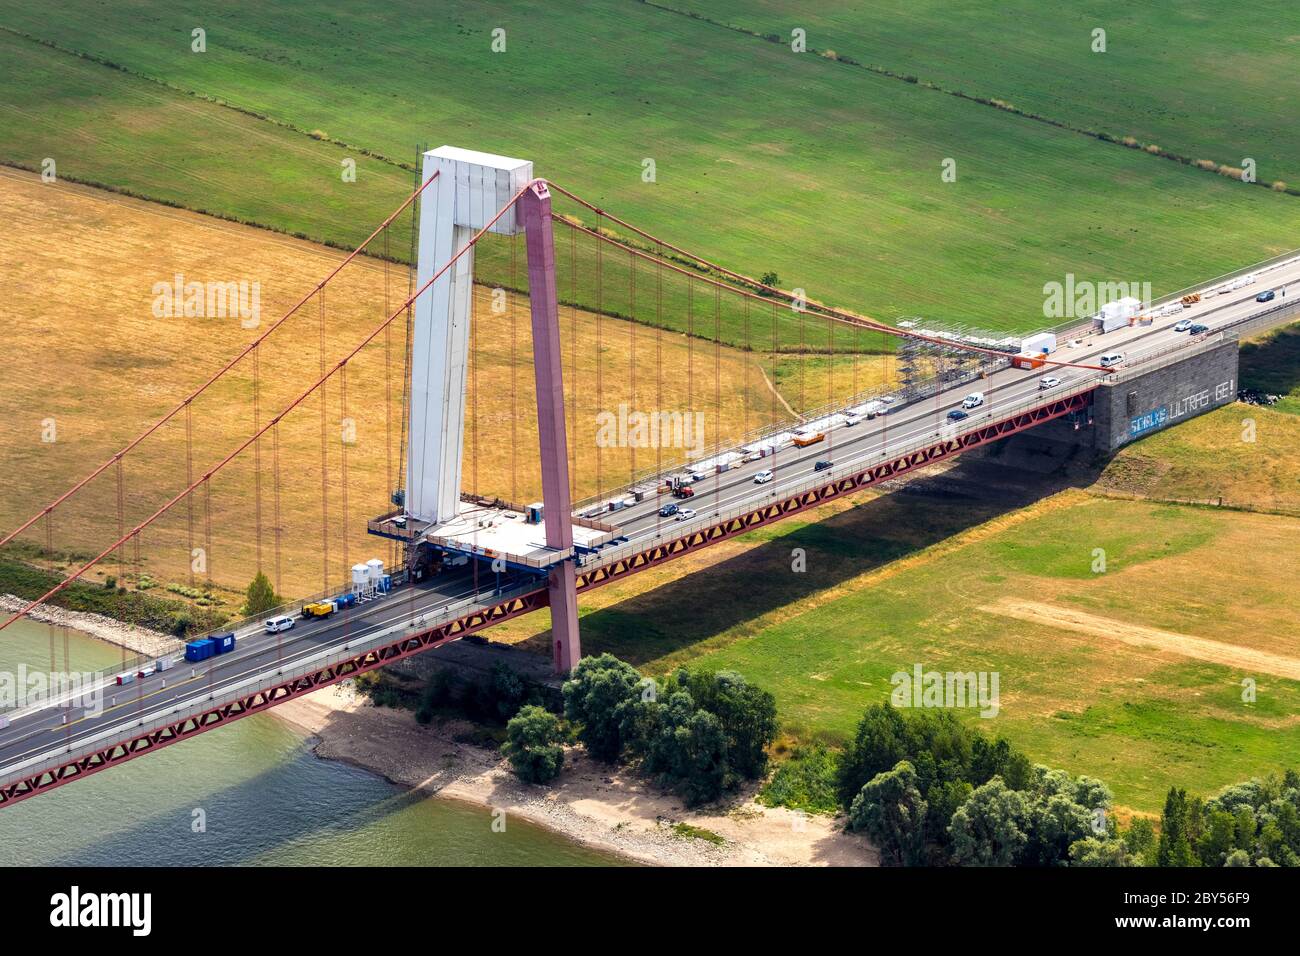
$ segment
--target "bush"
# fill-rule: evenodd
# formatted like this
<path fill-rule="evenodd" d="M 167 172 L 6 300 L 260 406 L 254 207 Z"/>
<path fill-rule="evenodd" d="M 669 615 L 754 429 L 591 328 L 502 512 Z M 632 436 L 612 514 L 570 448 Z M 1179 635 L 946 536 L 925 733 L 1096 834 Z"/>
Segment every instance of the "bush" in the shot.
<path fill-rule="evenodd" d="M 836 782 L 837 764 L 835 755 L 823 746 L 796 748 L 791 757 L 779 766 L 772 778 L 759 793 L 757 800 L 767 806 L 780 806 L 815 813 L 834 813 L 838 807 L 836 796 Z"/>
<path fill-rule="evenodd" d="M 490 678 L 490 696 L 489 705 L 499 720 L 506 721 L 516 715 L 524 701 L 526 692 L 525 684 L 513 670 L 498 662 L 493 666 Z"/>
<path fill-rule="evenodd" d="M 434 707 L 442 707 L 451 704 L 455 697 L 458 680 L 454 672 L 447 668 L 440 668 L 428 681 L 425 692 L 425 702 Z"/>
<path fill-rule="evenodd" d="M 507 737 L 502 749 L 517 775 L 527 782 L 543 785 L 558 776 L 563 764 L 562 734 L 559 721 L 555 715 L 538 706 L 526 705 L 506 724 Z"/>

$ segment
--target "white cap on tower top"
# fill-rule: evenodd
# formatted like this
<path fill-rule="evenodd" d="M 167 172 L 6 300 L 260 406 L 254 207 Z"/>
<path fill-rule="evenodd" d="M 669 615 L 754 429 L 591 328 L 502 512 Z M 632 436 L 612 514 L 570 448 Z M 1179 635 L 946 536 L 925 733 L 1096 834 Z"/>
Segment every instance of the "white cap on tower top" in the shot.
<path fill-rule="evenodd" d="M 453 219 L 456 225 L 480 230 L 521 189 L 533 179 L 532 162 L 445 145 L 425 153 L 425 178 L 436 168 L 440 174 L 439 195 L 446 196 L 450 186 L 454 183 L 454 206 Z M 512 209 L 493 226 L 492 232 L 510 235 L 520 231 Z"/>

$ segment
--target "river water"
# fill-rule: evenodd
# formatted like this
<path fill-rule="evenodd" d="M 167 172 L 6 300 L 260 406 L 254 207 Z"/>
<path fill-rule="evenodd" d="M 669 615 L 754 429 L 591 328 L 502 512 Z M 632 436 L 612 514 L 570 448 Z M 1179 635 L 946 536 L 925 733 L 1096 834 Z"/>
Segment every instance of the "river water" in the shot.
<path fill-rule="evenodd" d="M 0 864 L 167 865 L 601 865 L 617 861 L 518 819 L 506 819 L 505 833 L 492 832 L 490 810 L 405 791 L 366 771 L 312 756 L 307 738 L 272 716 L 259 714 L 0 811 Z M 43 670 L 50 668 L 50 633 L 55 632 L 56 669 L 64 671 L 64 637 L 77 672 L 109 667 L 121 660 L 121 650 L 74 631 L 19 620 L 0 636 L 0 670 L 14 671 L 20 663 Z"/>

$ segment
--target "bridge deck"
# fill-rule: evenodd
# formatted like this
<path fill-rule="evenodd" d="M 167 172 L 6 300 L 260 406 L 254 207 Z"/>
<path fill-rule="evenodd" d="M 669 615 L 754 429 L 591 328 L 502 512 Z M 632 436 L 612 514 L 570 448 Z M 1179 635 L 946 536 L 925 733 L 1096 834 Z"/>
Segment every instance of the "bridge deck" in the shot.
<path fill-rule="evenodd" d="M 12 716 L 0 739 L 0 804 L 15 802 L 326 685 L 546 605 L 545 584 L 524 572 L 512 571 L 498 580 L 470 565 L 321 621 L 303 621 L 283 635 L 266 635 L 255 622 L 242 631 L 235 652 L 196 667 L 184 663 L 110 692 L 103 713 L 57 703 Z M 950 422 L 946 414 L 961 402 L 963 390 L 939 394 L 870 421 L 830 429 L 823 442 L 804 448 L 789 447 L 694 484 L 695 497 L 681 503 L 696 513 L 684 521 L 659 515 L 662 498 L 657 494 L 604 520 L 617 521 L 618 538 L 580 559 L 580 587 L 587 589 L 804 509 L 813 504 L 1085 407 L 1087 395 L 1110 374 L 1080 369 L 1024 371 L 1007 368 L 991 374 L 979 387 L 986 401 L 961 422 Z M 1088 364 L 1108 350 L 1126 353 L 1126 374 L 1140 373 L 1143 362 L 1161 363 L 1193 341 L 1172 329 L 1179 315 L 1155 323 L 1092 336 L 1057 353 L 1060 360 Z M 1292 319 L 1300 290 L 1273 304 L 1253 301 L 1262 283 L 1204 301 L 1185 315 L 1210 326 L 1212 336 L 1238 329 L 1254 331 Z M 1300 262 L 1267 278 L 1274 289 L 1300 280 Z M 1056 388 L 1039 390 L 1038 378 L 1050 372 L 1063 380 Z M 771 470 L 772 482 L 755 484 L 756 472 Z M 831 461 L 830 469 L 813 470 L 817 461 Z"/>

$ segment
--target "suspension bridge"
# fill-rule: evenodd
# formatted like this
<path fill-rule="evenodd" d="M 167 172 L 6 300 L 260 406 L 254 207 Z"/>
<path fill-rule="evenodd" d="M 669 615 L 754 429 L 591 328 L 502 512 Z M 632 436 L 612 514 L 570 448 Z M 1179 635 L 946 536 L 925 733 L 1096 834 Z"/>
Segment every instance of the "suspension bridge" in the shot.
<path fill-rule="evenodd" d="M 444 146 L 426 153 L 411 196 L 313 288 L 151 425 L 0 539 L 58 571 L 49 588 L 0 621 L 0 630 L 32 615 L 98 570 L 112 569 L 123 586 L 177 568 L 194 583 L 266 573 L 276 588 L 302 597 L 233 626 L 234 650 L 199 662 L 174 653 L 97 672 L 78 693 L 54 693 L 0 713 L 0 804 L 12 804 L 330 685 L 537 610 L 549 608 L 554 669 L 567 673 L 582 656 L 576 602 L 587 591 L 1018 432 L 1034 428 L 1104 451 L 1235 399 L 1238 336 L 1293 321 L 1300 255 L 1284 255 L 1145 304 L 1121 324 L 1082 317 L 1053 331 L 1047 348 L 1022 352 L 1026 339 L 887 324 L 725 268 L 637 227 L 553 182 L 535 178 L 529 162 Z M 339 276 L 363 263 L 383 262 L 385 306 L 377 323 L 329 333 L 327 304 Z M 358 493 L 348 424 L 365 419 L 383 433 L 384 500 Z M 702 419 L 707 439 L 696 443 L 635 440 L 671 406 Z M 617 403 L 652 410 L 620 425 L 615 449 L 584 441 L 592 417 Z M 412 269 L 394 307 L 389 266 L 398 222 L 408 222 Z M 746 363 L 740 402 L 724 401 L 723 350 L 770 361 Z M 267 375 L 268 356 L 288 351 L 311 360 L 299 379 Z M 490 345 L 509 357 L 508 371 L 481 382 L 480 357 Z M 319 564 L 319 594 L 304 595 L 303 540 Z M 349 592 L 356 599 L 325 616 L 303 615 L 304 606 Z M 353 561 L 368 545 L 387 554 L 386 576 Z M 302 523 L 302 487 L 319 479 L 318 513 Z M 499 341 L 481 342 L 487 311 L 499 312 Z M 203 461 L 205 428 L 223 442 L 221 453 Z M 476 275 L 476 260 L 504 282 L 492 288 Z M 294 626 L 271 630 L 266 620 L 283 616 Z M 790 400 L 777 388 L 784 362 Z M 84 558 L 55 562 L 74 547 Z"/>

